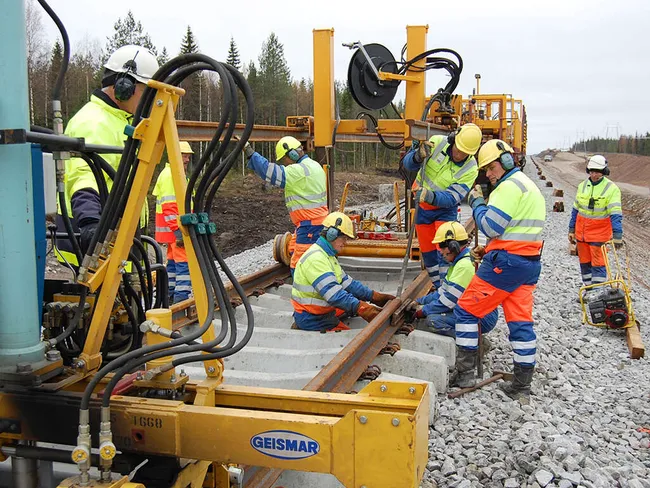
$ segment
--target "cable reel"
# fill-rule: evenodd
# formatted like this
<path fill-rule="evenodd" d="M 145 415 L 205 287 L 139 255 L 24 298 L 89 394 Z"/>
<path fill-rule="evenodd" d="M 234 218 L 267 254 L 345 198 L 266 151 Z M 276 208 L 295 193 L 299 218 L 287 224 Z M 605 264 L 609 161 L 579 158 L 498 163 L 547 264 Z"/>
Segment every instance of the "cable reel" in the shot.
<path fill-rule="evenodd" d="M 348 87 L 356 103 L 367 110 L 379 110 L 390 104 L 395 97 L 400 81 L 386 80 L 379 80 L 379 71 L 398 74 L 398 66 L 393 55 L 385 46 L 375 43 L 363 45 L 359 42 L 343 45 L 352 49 L 357 48 L 351 59 L 348 70 Z"/>

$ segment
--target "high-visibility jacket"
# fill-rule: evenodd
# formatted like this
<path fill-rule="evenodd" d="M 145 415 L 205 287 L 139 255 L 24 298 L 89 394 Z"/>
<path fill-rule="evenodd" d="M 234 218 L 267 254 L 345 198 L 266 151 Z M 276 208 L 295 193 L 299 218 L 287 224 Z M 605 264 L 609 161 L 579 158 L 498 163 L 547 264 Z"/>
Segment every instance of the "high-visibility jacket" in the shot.
<path fill-rule="evenodd" d="M 541 236 L 546 217 L 545 200 L 538 188 L 519 168 L 514 168 L 505 174 L 499 181 L 490 195 L 489 205 L 482 204 L 475 207 L 473 213 L 474 219 L 478 227 L 489 239 L 486 251 L 499 250 L 505 250 L 510 253 L 525 256 L 539 256 L 543 242 Z"/>
<path fill-rule="evenodd" d="M 460 297 L 476 272 L 468 249 L 464 249 L 454 260 L 450 265 L 441 286 L 432 293 L 418 299 L 417 302 L 424 305 L 423 310 L 425 316 L 435 314 L 448 313 L 452 311 Z"/>
<path fill-rule="evenodd" d="M 457 209 L 461 202 L 467 195 L 478 175 L 478 167 L 475 159 L 472 155 L 459 163 L 454 162 L 451 157 L 451 147 L 445 135 L 432 136 L 429 140 L 433 146 L 431 155 L 422 166 L 413 159 L 416 153 L 415 149 L 406 154 L 403 161 L 406 169 L 419 172 L 413 186 L 422 184 L 422 188 L 435 192 L 435 198 L 433 206 L 421 201 L 416 224 L 428 224 L 435 221 L 452 221 L 457 219 Z"/>
<path fill-rule="evenodd" d="M 156 199 L 155 240 L 160 243 L 171 243 L 182 237 L 179 230 L 177 218 L 179 213 L 172 176 L 170 164 L 168 162 L 159 175 L 153 191 L 153 195 Z"/>
<path fill-rule="evenodd" d="M 98 89 L 91 95 L 91 99 L 68 122 L 65 132 L 67 136 L 84 138 L 86 143 L 93 144 L 123 147 L 127 137 L 124 133 L 124 129 L 132 120 L 132 115 L 120 109 L 105 93 Z M 71 158 L 65 162 L 65 196 L 69 215 L 75 232 L 88 223 L 99 221 L 101 214 L 101 207 L 98 188 L 95 178 L 88 164 L 82 158 Z M 57 239 L 58 252 L 57 256 L 61 262 L 64 256 L 70 264 L 79 266 L 68 239 Z M 101 155 L 112 167 L 117 170 L 122 154 L 103 154 Z M 146 226 L 148 219 L 148 206 L 144 204 L 141 215 L 141 226 Z M 60 208 L 58 208 L 57 227 L 65 232 Z M 109 192 L 112 186 L 112 180 L 104 173 Z"/>
<path fill-rule="evenodd" d="M 326 185 L 326 175 L 320 164 L 305 155 L 295 163 L 286 166 L 270 162 L 256 151 L 249 159 L 248 167 L 253 170 L 263 179 L 273 185 L 285 189 L 285 203 L 289 211 L 291 220 L 297 227 L 307 225 L 321 225 L 324 218 L 328 215 Z"/>
<path fill-rule="evenodd" d="M 573 207 L 569 228 L 569 232 L 575 232 L 577 241 L 601 243 L 608 241 L 613 238 L 618 239 L 622 238 L 622 212 L 620 188 L 608 178 L 604 177 L 594 184 L 589 177 L 579 185 Z"/>
<path fill-rule="evenodd" d="M 344 310 L 352 314 L 357 314 L 360 299 L 366 301 L 371 299 L 373 292 L 361 283 L 353 279 L 344 272 L 336 258 L 336 254 L 330 243 L 324 237 L 319 237 L 317 241 L 306 251 L 297 264 L 294 275 L 291 300 L 295 311 L 299 313 L 306 312 L 316 315 L 321 315 L 333 312 L 336 308 Z"/>

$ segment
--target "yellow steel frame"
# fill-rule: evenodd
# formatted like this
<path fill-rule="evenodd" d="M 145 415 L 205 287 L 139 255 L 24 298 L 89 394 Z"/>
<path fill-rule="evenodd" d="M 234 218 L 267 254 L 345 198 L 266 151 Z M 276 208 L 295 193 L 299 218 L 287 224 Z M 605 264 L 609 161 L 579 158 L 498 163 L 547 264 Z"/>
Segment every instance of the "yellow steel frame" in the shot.
<path fill-rule="evenodd" d="M 360 138 L 369 131 L 365 120 L 335 120 L 334 61 L 334 29 L 313 30 L 314 52 L 314 147 L 325 148 L 331 145 L 333 131 L 336 123 L 336 133 L 339 140 L 347 142 L 368 142 L 368 138 Z M 383 80 L 400 80 L 406 82 L 405 119 L 379 119 L 377 132 L 385 136 L 399 136 L 409 147 L 412 139 L 428 139 L 430 135 L 448 131 L 449 127 L 420 122 L 425 105 L 426 73 L 422 71 L 411 71 L 404 75 L 381 72 L 378 76 Z M 426 50 L 427 25 L 407 26 L 407 54 L 409 58 L 415 57 Z M 423 58 L 415 66 L 422 67 L 426 64 Z"/>
<path fill-rule="evenodd" d="M 216 380 L 210 378 L 201 383 L 188 383 L 188 392 L 194 395 L 194 405 L 179 401 L 148 399 L 137 397 L 114 396 L 111 403 L 112 425 L 116 447 L 120 450 L 198 460 L 188 467 L 183 479 L 192 481 L 204 477 L 209 461 L 224 465 L 231 463 L 332 474 L 346 487 L 417 487 L 426 467 L 428 456 L 428 431 L 429 393 L 427 384 L 373 381 L 356 395 L 218 385 Z M 15 440 L 39 440 L 26 411 L 10 392 L 0 393 L 0 418 L 17 420 L 23 428 L 21 434 L 0 434 L 0 443 Z M 315 442 L 302 459 L 283 459 L 279 448 L 274 451 L 262 439 L 273 439 L 276 431 L 288 431 L 307 442 Z M 95 482 L 93 486 L 135 488 L 142 485 L 114 485 Z M 218 485 L 214 476 L 214 486 L 223 488 L 225 476 Z"/>
<path fill-rule="evenodd" d="M 123 268 L 128 256 L 139 220 L 139 209 L 143 206 L 156 167 L 166 147 L 180 214 L 186 214 L 185 201 L 186 179 L 180 151 L 178 133 L 174 115 L 179 99 L 186 92 L 181 88 L 150 80 L 148 86 L 156 90 L 155 101 L 152 107 L 150 116 L 138 123 L 132 138 L 141 140 L 138 156 L 138 164 L 133 184 L 119 228 L 109 256 L 100 260 L 100 264 L 96 270 L 89 270 L 89 277 L 83 284 L 87 285 L 92 292 L 101 287 L 84 348 L 79 358 L 83 367 L 76 378 L 80 379 L 99 368 L 101 364 L 101 347 L 122 275 Z M 187 228 L 179 222 L 187 254 L 195 301 L 200 323 L 204 322 L 208 314 L 208 303 L 207 292 Z M 205 361 L 206 375 L 219 378 L 223 369 L 219 360 Z M 202 338 L 204 342 L 214 339 L 214 331 L 210 326 Z"/>

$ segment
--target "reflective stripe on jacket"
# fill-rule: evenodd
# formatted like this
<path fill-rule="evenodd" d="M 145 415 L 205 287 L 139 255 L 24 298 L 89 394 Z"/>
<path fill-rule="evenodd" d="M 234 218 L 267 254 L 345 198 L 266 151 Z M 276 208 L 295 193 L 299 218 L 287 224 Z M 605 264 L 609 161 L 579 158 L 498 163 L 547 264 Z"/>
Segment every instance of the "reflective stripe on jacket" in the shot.
<path fill-rule="evenodd" d="M 291 300 L 295 311 L 299 313 L 306 312 L 316 315 L 322 315 L 332 312 L 336 307 L 352 314 L 356 314 L 359 304 L 359 300 L 370 300 L 372 296 L 372 291 L 358 281 L 354 280 L 343 271 L 329 242 L 321 236 L 304 254 L 298 262 L 294 274 Z"/>
<path fill-rule="evenodd" d="M 416 224 L 426 224 L 436 221 L 452 221 L 457 219 L 457 209 L 461 202 L 467 195 L 478 174 L 478 167 L 475 159 L 472 155 L 460 163 L 455 163 L 451 157 L 451 146 L 447 141 L 446 136 L 436 135 L 429 139 L 433 146 L 432 154 L 423 165 L 418 164 L 413 158 L 417 150 L 410 151 L 404 158 L 404 166 L 410 170 L 420 170 L 413 185 L 416 186 L 422 183 L 423 188 L 435 192 L 434 206 L 421 201 Z"/>
<path fill-rule="evenodd" d="M 285 203 L 289 211 L 291 219 L 295 226 L 300 226 L 301 222 L 308 222 L 312 225 L 320 225 L 329 212 L 327 208 L 326 175 L 320 164 L 304 155 L 298 162 L 286 166 L 270 162 L 258 153 L 254 153 L 249 160 L 248 166 L 252 169 L 263 179 L 272 185 L 284 188 L 285 192 Z"/>
<path fill-rule="evenodd" d="M 505 250 L 511 253 L 526 256 L 536 256 L 540 254 L 543 242 L 541 236 L 546 217 L 545 199 L 536 185 L 523 173 L 517 167 L 504 175 L 490 195 L 489 205 L 479 205 L 474 209 L 473 214 L 476 223 L 480 230 L 490 239 L 485 251 L 500 250 Z"/>
<path fill-rule="evenodd" d="M 153 191 L 153 195 L 156 199 L 156 207 L 155 238 L 157 242 L 164 243 L 176 242 L 176 237 L 174 233 L 178 230 L 178 225 L 177 218 L 179 214 L 170 166 L 168 162 L 159 175 Z"/>
<path fill-rule="evenodd" d="M 417 300 L 417 302 L 424 305 L 423 310 L 425 316 L 451 312 L 456 305 L 458 300 L 476 272 L 470 256 L 468 249 L 464 249 L 454 260 L 450 265 L 446 275 L 439 289 L 428 295 Z"/>
<path fill-rule="evenodd" d="M 570 225 L 570 232 L 575 232 L 577 240 L 585 242 L 605 242 L 613 238 L 622 238 L 622 211 L 620 190 L 617 185 L 604 176 L 595 184 L 588 178 L 579 185 L 574 203 Z"/>

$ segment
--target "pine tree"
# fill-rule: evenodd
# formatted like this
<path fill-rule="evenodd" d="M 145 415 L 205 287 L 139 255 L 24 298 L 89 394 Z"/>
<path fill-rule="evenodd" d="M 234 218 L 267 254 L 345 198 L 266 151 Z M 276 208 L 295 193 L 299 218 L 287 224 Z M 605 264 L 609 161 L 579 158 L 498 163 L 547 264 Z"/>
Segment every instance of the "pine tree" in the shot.
<path fill-rule="evenodd" d="M 185 36 L 182 41 L 180 50 L 180 54 L 191 54 L 199 52 L 199 48 L 195 41 L 194 36 L 189 25 L 188 24 L 187 30 Z"/>
<path fill-rule="evenodd" d="M 262 99 L 258 99 L 257 105 L 265 118 L 262 122 L 274 125 L 284 123 L 286 116 L 290 109 L 291 91 L 291 79 L 290 70 L 284 55 L 284 49 L 275 33 L 271 33 L 267 41 L 263 43 L 262 50 L 259 58 Z"/>
<path fill-rule="evenodd" d="M 157 51 L 152 42 L 148 33 L 144 32 L 140 21 L 136 21 L 130 10 L 123 21 L 120 17 L 114 25 L 115 32 L 111 37 L 107 37 L 106 51 L 102 63 L 116 50 L 122 46 L 131 44 L 141 46 L 149 50 L 155 55 L 157 55 Z"/>
<path fill-rule="evenodd" d="M 235 42 L 233 37 L 231 36 L 228 53 L 226 63 L 238 70 L 240 70 L 241 66 L 241 62 L 239 53 Z"/>
<path fill-rule="evenodd" d="M 186 95 L 181 98 L 179 105 L 179 118 L 187 120 L 203 120 L 202 106 L 203 88 L 203 78 L 200 72 L 191 75 L 181 83 L 181 87 L 186 90 Z M 180 46 L 180 55 L 199 53 L 199 48 L 189 24 Z"/>
<path fill-rule="evenodd" d="M 161 66 L 167 62 L 168 60 L 169 62 L 169 56 L 165 46 L 163 48 L 160 54 L 157 58 L 159 65 Z"/>

